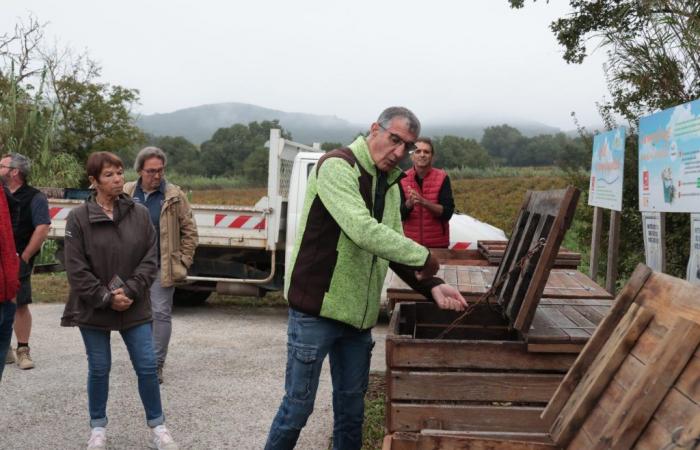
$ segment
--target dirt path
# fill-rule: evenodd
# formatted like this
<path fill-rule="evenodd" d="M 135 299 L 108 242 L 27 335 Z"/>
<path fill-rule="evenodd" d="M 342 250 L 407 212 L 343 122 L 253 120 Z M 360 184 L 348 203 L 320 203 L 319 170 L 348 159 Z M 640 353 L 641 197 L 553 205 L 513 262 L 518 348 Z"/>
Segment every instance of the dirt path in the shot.
<path fill-rule="evenodd" d="M 200 308 L 180 309 L 174 314 L 174 330 L 162 394 L 167 423 L 183 449 L 262 449 L 268 429 L 283 394 L 284 367 L 286 355 L 286 308 L 245 308 L 221 306 L 208 306 Z M 58 327 L 63 305 L 38 304 L 32 307 L 34 318 L 32 351 L 37 367 L 29 371 L 20 371 L 15 365 L 7 366 L 0 388 L 0 408 L 3 414 L 0 449 L 22 450 L 83 448 L 89 433 L 85 384 L 87 365 L 82 342 L 77 329 Z M 110 389 L 108 438 L 111 450 L 146 448 L 147 429 L 136 386 L 136 379 L 121 338 L 112 334 L 113 361 Z M 320 385 L 314 413 L 302 434 L 297 449 L 326 450 L 332 429 L 331 384 L 326 363 Z M 374 352 L 373 369 L 384 370 L 384 327 L 379 327 L 374 335 L 378 342 Z"/>

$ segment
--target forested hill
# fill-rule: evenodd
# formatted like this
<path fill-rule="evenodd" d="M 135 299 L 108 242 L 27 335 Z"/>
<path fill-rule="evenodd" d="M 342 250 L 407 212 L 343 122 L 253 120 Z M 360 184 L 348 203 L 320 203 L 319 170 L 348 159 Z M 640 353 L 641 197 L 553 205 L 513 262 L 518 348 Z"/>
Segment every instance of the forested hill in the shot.
<path fill-rule="evenodd" d="M 148 133 L 159 136 L 182 136 L 194 143 L 199 144 L 209 139 L 218 128 L 226 128 L 238 123 L 246 125 L 251 122 L 278 119 L 280 123 L 285 129 L 290 131 L 295 141 L 304 143 L 332 141 L 337 142 L 345 142 L 364 128 L 354 125 L 347 121 L 334 116 L 287 112 L 241 103 L 220 103 L 193 107 L 163 114 L 144 115 L 137 120 L 137 124 Z"/>
<path fill-rule="evenodd" d="M 335 116 L 280 111 L 244 103 L 219 103 L 187 108 L 164 114 L 142 115 L 136 123 L 146 132 L 158 136 L 183 136 L 193 143 L 200 144 L 211 137 L 217 129 L 229 127 L 235 123 L 246 124 L 251 122 L 277 119 L 284 129 L 290 131 L 295 141 L 309 144 L 313 142 L 348 142 L 360 132 L 365 132 L 370 124 L 355 124 Z M 526 136 L 557 133 L 559 129 L 534 122 L 521 122 L 509 120 L 484 123 L 439 124 L 424 123 L 424 134 L 428 136 L 438 136 L 451 135 L 480 140 L 484 127 L 506 123 L 516 127 Z"/>

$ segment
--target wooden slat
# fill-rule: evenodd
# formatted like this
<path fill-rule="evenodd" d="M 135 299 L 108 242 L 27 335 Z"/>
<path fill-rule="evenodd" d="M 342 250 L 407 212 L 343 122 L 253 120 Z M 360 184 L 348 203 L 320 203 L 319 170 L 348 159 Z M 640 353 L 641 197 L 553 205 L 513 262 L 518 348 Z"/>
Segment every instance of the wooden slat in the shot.
<path fill-rule="evenodd" d="M 526 344 L 522 342 L 482 341 L 469 341 L 392 339 L 388 337 L 385 345 L 391 349 L 391 354 L 387 353 L 387 367 L 392 369 L 405 368 L 503 369 L 542 370 L 566 372 L 576 358 L 576 355 L 562 354 L 533 354 L 526 351 Z"/>
<path fill-rule="evenodd" d="M 700 356 L 696 353 L 689 362 L 686 368 L 677 381 L 676 388 L 684 395 L 697 404 L 700 404 L 700 382 L 698 382 L 700 375 Z"/>
<path fill-rule="evenodd" d="M 556 343 L 552 344 L 548 343 L 544 344 L 540 343 L 528 343 L 527 348 L 528 352 L 533 353 L 568 353 L 576 355 L 580 353 L 584 346 L 583 344 L 567 343 L 559 343 L 561 344 Z"/>
<path fill-rule="evenodd" d="M 603 432 L 596 449 L 612 448 L 619 449 L 630 448 L 639 435 L 690 358 L 696 350 L 700 341 L 700 324 L 679 317 L 675 325 L 664 338 L 657 350 L 651 363 L 630 390 L 616 410 Z"/>
<path fill-rule="evenodd" d="M 619 323 L 618 327 L 614 329 L 609 341 L 593 361 L 589 371 L 584 374 L 580 382 L 560 413 L 554 421 L 550 431 L 554 442 L 562 446 L 566 446 L 583 422 L 590 411 L 626 356 L 653 316 L 652 312 L 635 304 L 630 307 L 627 313 Z"/>
<path fill-rule="evenodd" d="M 604 315 L 592 308 L 586 305 L 573 305 L 572 307 L 580 314 L 596 326 L 604 319 Z M 611 301 L 607 305 L 612 306 Z"/>
<path fill-rule="evenodd" d="M 502 308 L 507 314 L 513 299 L 513 293 L 521 275 L 522 268 L 517 264 L 529 250 L 532 239 L 539 225 L 541 215 L 536 214 L 530 214 L 521 235 L 520 239 L 514 243 L 514 248 L 499 267 L 499 272 L 501 271 L 501 267 L 507 260 L 511 261 L 505 269 L 506 277 L 504 282 L 498 290 L 497 295 L 498 301 Z M 499 278 L 494 278 L 494 283 L 498 282 Z"/>
<path fill-rule="evenodd" d="M 437 449 L 446 450 L 492 450 L 497 448 L 501 448 L 511 450 L 551 450 L 555 448 L 552 443 L 525 441 L 504 438 L 500 439 L 496 438 L 471 437 L 462 435 L 458 433 L 451 434 L 447 431 L 422 430 L 420 434 L 418 446 L 418 450 L 433 450 Z"/>
<path fill-rule="evenodd" d="M 647 426 L 635 445 L 635 450 L 656 450 L 665 449 L 667 445 L 671 443 L 672 439 L 671 434 L 655 420 L 652 419 Z M 589 448 L 593 446 L 592 444 Z"/>
<path fill-rule="evenodd" d="M 551 445 L 553 444 L 547 433 L 521 432 L 487 431 L 461 431 L 440 430 L 424 429 L 419 433 L 424 436 L 431 435 L 453 436 L 461 438 L 478 439 L 485 439 L 507 441 L 533 442 Z"/>
<path fill-rule="evenodd" d="M 545 432 L 548 425 L 539 417 L 543 408 L 539 407 L 521 407 L 515 406 L 505 407 L 482 405 L 421 404 L 391 402 L 389 414 L 391 418 L 389 432 L 400 431 L 416 431 L 427 428 L 437 428 L 449 430 L 494 431 L 529 432 Z"/>
<path fill-rule="evenodd" d="M 585 316 L 580 313 L 575 307 L 571 306 L 564 306 L 558 310 L 578 326 L 588 330 L 594 331 L 596 327 L 597 322 L 593 322 Z"/>
<path fill-rule="evenodd" d="M 554 322 L 556 326 L 569 335 L 573 341 L 578 341 L 584 344 L 592 334 L 583 327 L 581 327 L 570 319 L 558 308 L 543 308 L 547 313 L 548 318 Z"/>
<path fill-rule="evenodd" d="M 510 234 L 510 238 L 507 243 L 504 256 L 498 267 L 494 280 L 498 280 L 509 271 L 515 256 L 515 251 L 520 240 L 526 224 L 529 218 L 529 212 L 526 210 L 533 192 L 527 191 L 524 197 L 524 199 L 515 221 L 513 228 Z"/>
<path fill-rule="evenodd" d="M 613 296 L 582 273 L 576 270 L 553 269 L 550 273 L 547 283 L 543 292 L 543 297 L 578 298 L 591 298 L 612 299 Z M 556 292 L 551 291 L 556 288 Z"/>
<path fill-rule="evenodd" d="M 542 278 L 543 274 L 537 280 L 538 269 L 542 264 L 547 264 L 546 260 L 541 260 L 547 250 L 546 245 L 542 251 L 535 254 L 527 261 L 523 270 L 519 273 L 518 278 L 506 307 L 504 309 L 509 320 L 509 324 L 518 330 L 527 331 L 531 322 L 531 318 L 528 324 L 527 328 L 521 328 L 514 325 L 521 312 L 528 294 L 531 290 L 532 286 L 539 283 L 543 285 L 537 300 L 541 294 L 547 281 L 547 277 Z M 552 216 L 541 216 L 534 235 L 531 240 L 527 242 L 523 241 L 527 249 L 533 249 L 541 237 L 546 240 L 555 220 Z M 538 304 L 534 303 L 533 305 L 528 307 L 536 308 Z M 553 293 L 559 294 L 558 290 Z"/>
<path fill-rule="evenodd" d="M 418 442 L 419 436 L 415 433 L 397 432 L 390 435 L 391 436 L 390 447 L 388 448 L 383 448 L 382 450 L 418 450 Z M 386 438 L 384 444 L 386 447 Z"/>
<path fill-rule="evenodd" d="M 573 439 L 567 448 L 576 449 L 588 449 L 592 447 L 593 441 L 591 437 L 582 429 Z"/>
<path fill-rule="evenodd" d="M 654 414 L 654 419 L 670 433 L 676 430 L 682 424 L 689 424 L 694 417 L 700 416 L 700 406 L 686 397 L 674 387 L 670 389 Z"/>
<path fill-rule="evenodd" d="M 674 433 L 667 433 L 661 441 L 664 445 L 655 447 L 638 445 L 638 447 L 643 449 L 650 448 L 669 448 L 692 449 L 696 449 L 700 438 L 700 414 L 696 414 L 687 424 L 674 430 Z M 648 429 L 640 439 L 646 444 L 645 437 L 656 432 L 661 435 L 666 431 L 664 427 L 659 426 L 655 426 L 653 431 Z M 652 420 L 649 425 L 656 425 L 656 421 Z M 673 442 L 675 444 L 672 448 L 670 445 Z"/>
<path fill-rule="evenodd" d="M 511 437 L 507 434 L 503 438 L 493 437 L 472 436 L 467 432 L 452 433 L 444 430 L 423 430 L 419 433 L 405 432 L 397 432 L 385 437 L 382 450 L 434 450 L 438 449 L 445 450 L 490 450 L 497 449 L 520 450 L 552 450 L 556 448 L 551 442 L 530 441 Z M 513 434 L 518 437 L 527 436 L 529 434 Z"/>
<path fill-rule="evenodd" d="M 562 409 L 576 387 L 610 337 L 616 327 L 652 273 L 651 269 L 640 263 L 631 276 L 628 282 L 618 296 L 608 314 L 599 325 L 596 331 L 587 343 L 574 364 L 567 373 L 548 405 L 544 416 L 545 420 L 552 422 Z"/>
<path fill-rule="evenodd" d="M 387 390 L 387 394 L 390 400 L 404 401 L 408 400 L 459 401 L 515 402 L 525 402 L 546 403 L 551 397 L 562 378 L 563 374 L 519 373 L 465 372 L 420 372 L 398 371 L 391 371 L 392 388 Z"/>
<path fill-rule="evenodd" d="M 545 343 L 549 344 L 564 343 L 571 343 L 571 336 L 565 332 L 559 327 L 549 318 L 549 314 L 552 308 L 542 307 L 537 310 L 526 339 L 528 344 L 535 343 Z"/>

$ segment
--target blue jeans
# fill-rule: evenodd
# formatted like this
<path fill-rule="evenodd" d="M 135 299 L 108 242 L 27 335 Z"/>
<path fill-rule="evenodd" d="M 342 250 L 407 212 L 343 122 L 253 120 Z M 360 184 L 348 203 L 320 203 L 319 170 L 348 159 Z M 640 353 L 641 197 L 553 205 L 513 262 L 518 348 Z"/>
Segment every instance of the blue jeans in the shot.
<path fill-rule="evenodd" d="M 164 423 L 160 394 L 160 388 L 157 377 L 157 368 L 153 345 L 151 323 L 146 323 L 124 330 L 119 331 L 126 345 L 130 358 L 138 379 L 138 389 L 145 411 L 148 427 L 154 427 Z M 111 367 L 111 351 L 110 342 L 111 332 L 80 327 L 80 331 L 85 345 L 88 361 L 88 371 L 87 386 L 90 420 L 90 427 L 105 427 L 108 422 L 106 413 L 109 385 L 109 374 Z"/>
<path fill-rule="evenodd" d="M 7 354 L 9 349 L 11 340 L 15 313 L 16 309 L 16 303 L 9 301 L 3 301 L 0 305 L 0 379 L 1 381 Z"/>
<path fill-rule="evenodd" d="M 160 268 L 157 275 L 150 289 L 150 293 L 153 321 L 153 336 L 155 353 L 158 366 L 160 367 L 164 366 L 172 331 L 172 312 L 173 304 L 174 286 L 168 287 L 162 287 L 161 282 Z"/>
<path fill-rule="evenodd" d="M 313 410 L 321 370 L 325 357 L 329 354 L 333 389 L 334 428 L 333 433 L 333 449 L 352 450 L 361 448 L 364 407 L 364 397 L 368 383 L 371 352 L 373 345 L 371 330 L 360 330 L 336 321 L 312 316 L 290 309 L 288 324 L 288 349 L 285 382 L 285 395 L 271 426 L 265 449 L 270 450 L 294 449 L 301 430 Z"/>

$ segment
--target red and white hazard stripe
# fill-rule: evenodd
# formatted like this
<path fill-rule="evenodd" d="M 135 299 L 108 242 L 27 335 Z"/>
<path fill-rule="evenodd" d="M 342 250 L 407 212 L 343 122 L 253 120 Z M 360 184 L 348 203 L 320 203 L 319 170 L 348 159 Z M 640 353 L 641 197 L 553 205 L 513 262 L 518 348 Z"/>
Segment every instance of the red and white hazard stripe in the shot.
<path fill-rule="evenodd" d="M 49 210 L 50 218 L 53 220 L 66 220 L 67 217 L 69 212 L 70 212 L 71 208 L 53 207 L 52 206 Z"/>
<path fill-rule="evenodd" d="M 450 249 L 457 250 L 465 250 L 469 249 L 472 245 L 474 243 L 470 242 L 452 242 L 450 246 Z"/>
<path fill-rule="evenodd" d="M 266 228 L 266 219 L 260 216 L 244 215 L 215 214 L 214 221 L 214 227 L 221 228 L 252 229 L 261 230 Z"/>

